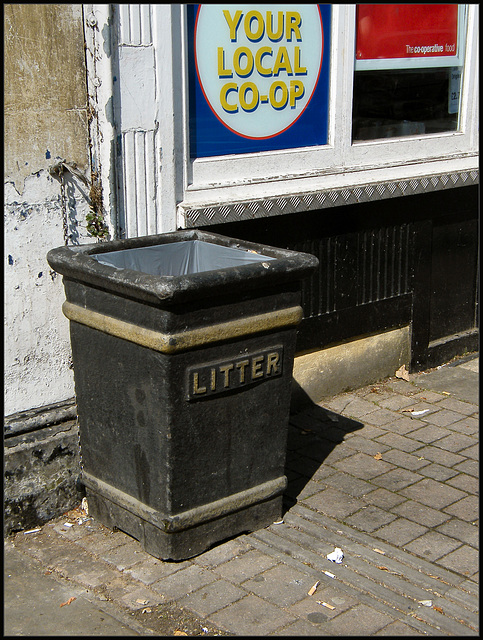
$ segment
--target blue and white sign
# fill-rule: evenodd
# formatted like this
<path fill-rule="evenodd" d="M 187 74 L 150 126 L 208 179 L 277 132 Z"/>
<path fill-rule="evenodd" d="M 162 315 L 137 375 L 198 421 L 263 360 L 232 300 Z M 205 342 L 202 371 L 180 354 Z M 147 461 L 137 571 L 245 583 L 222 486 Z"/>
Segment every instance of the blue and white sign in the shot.
<path fill-rule="evenodd" d="M 190 144 L 192 158 L 275 150 L 327 144 L 330 32 L 330 5 L 208 5 L 188 6 L 190 73 Z"/>

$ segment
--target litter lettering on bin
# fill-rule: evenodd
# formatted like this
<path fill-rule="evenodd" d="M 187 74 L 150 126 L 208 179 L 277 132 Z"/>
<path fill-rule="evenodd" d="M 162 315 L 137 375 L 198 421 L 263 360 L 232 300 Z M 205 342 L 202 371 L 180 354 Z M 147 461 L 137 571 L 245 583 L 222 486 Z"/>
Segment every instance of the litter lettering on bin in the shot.
<path fill-rule="evenodd" d="M 279 346 L 272 349 L 244 356 L 237 359 L 193 367 L 188 370 L 188 398 L 191 400 L 210 395 L 224 393 L 257 382 L 280 376 L 282 372 L 283 348 Z"/>

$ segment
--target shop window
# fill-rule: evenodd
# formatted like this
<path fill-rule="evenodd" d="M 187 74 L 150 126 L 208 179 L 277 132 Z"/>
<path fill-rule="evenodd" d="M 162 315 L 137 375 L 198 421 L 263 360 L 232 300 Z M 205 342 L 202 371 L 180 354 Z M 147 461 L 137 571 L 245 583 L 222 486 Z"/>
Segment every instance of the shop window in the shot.
<path fill-rule="evenodd" d="M 353 120 L 352 141 L 359 141 L 455 131 L 459 131 L 460 91 L 463 69 L 465 13 L 464 5 L 410 4 L 367 5 L 357 5 L 356 16 L 356 38 L 353 104 Z"/>

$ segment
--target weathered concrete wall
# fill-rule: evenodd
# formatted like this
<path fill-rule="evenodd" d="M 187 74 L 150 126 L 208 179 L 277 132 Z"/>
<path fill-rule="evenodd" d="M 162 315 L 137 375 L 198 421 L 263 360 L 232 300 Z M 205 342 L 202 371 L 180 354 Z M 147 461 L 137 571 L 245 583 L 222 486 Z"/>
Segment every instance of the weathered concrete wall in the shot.
<path fill-rule="evenodd" d="M 4 104 L 5 178 L 13 181 L 18 192 L 22 192 L 24 179 L 42 169 L 48 169 L 56 156 L 75 162 L 81 168 L 86 169 L 88 165 L 87 118 L 87 99 L 82 10 L 82 4 L 5 4 L 4 9 Z"/>
<path fill-rule="evenodd" d="M 52 272 L 44 257 L 51 248 L 64 244 L 64 217 L 69 244 L 93 241 L 86 233 L 86 215 L 88 211 L 88 189 L 81 180 L 67 173 L 63 199 L 59 180 L 49 173 L 49 169 L 59 158 L 74 164 L 89 178 L 89 154 L 87 98 L 82 5 L 5 4 L 4 9 L 4 76 L 5 98 L 4 172 L 5 194 L 4 222 L 5 308 L 5 415 L 61 401 L 74 396 L 73 374 L 70 365 L 70 347 L 67 321 L 60 312 L 64 296 L 61 278 Z"/>
<path fill-rule="evenodd" d="M 7 438 L 5 442 L 4 481 L 4 535 L 17 531 L 34 527 L 42 524 L 68 510 L 80 502 L 84 494 L 83 488 L 78 482 L 80 471 L 79 435 L 76 421 L 66 421 L 61 424 Z"/>

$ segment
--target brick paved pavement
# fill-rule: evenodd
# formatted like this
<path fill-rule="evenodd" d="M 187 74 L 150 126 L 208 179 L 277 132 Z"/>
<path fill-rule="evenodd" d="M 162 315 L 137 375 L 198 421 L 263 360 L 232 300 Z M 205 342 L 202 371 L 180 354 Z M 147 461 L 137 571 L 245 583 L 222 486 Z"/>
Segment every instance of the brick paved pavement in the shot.
<path fill-rule="evenodd" d="M 478 359 L 469 357 L 431 372 L 411 375 L 409 381 L 396 378 L 330 398 L 291 417 L 286 470 L 289 482 L 283 523 L 224 542 L 196 558 L 178 563 L 163 562 L 145 554 L 138 542 L 119 531 L 112 532 L 90 519 L 78 525 L 76 512 L 47 524 L 38 533 L 18 534 L 6 544 L 7 554 L 15 552 L 53 577 L 63 588 L 69 587 L 78 599 L 70 605 L 73 611 L 88 599 L 92 606 L 103 607 L 105 623 L 100 622 L 97 608 L 83 634 L 105 635 L 152 635 L 156 630 L 152 616 L 158 606 L 173 603 L 194 615 L 209 636 L 221 632 L 237 635 L 478 635 Z M 6 574 L 6 634 L 12 626 L 19 600 L 11 599 L 14 576 Z M 344 553 L 342 564 L 334 564 L 325 557 L 338 546 Z M 55 616 L 67 616 L 66 609 L 55 608 Z M 315 594 L 308 596 L 309 589 L 318 582 Z"/>

